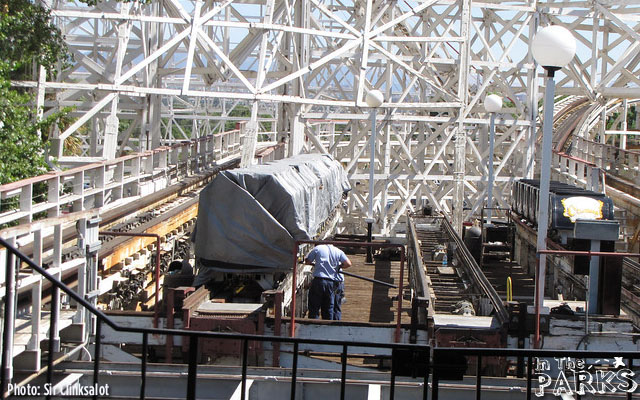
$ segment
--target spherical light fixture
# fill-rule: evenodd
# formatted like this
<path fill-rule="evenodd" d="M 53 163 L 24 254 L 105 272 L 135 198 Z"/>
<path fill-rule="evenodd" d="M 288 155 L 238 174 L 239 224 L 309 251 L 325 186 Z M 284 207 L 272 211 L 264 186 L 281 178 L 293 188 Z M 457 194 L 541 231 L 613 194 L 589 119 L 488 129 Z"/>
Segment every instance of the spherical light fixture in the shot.
<path fill-rule="evenodd" d="M 501 97 L 495 94 L 489 94 L 491 95 L 486 96 L 484 102 L 484 107 L 487 112 L 492 113 L 499 112 L 502 108 L 503 101 Z"/>
<path fill-rule="evenodd" d="M 542 66 L 546 69 L 559 69 L 567 65 L 573 58 L 576 52 L 576 40 L 569 30 L 561 26 L 553 25 L 544 28 L 536 33 L 531 44 L 531 49 L 534 59 Z"/>
<path fill-rule="evenodd" d="M 382 105 L 384 101 L 384 97 L 382 92 L 378 90 L 370 90 L 366 95 L 365 101 L 369 107 L 376 108 Z"/>
<path fill-rule="evenodd" d="M 567 29 L 560 26 L 548 26 L 537 33 L 531 43 L 531 50 L 534 58 L 546 71 L 546 80 L 544 100 L 544 111 L 540 169 L 540 179 L 538 208 L 537 249 L 538 255 L 546 249 L 549 209 L 548 211 L 552 149 L 552 128 L 555 86 L 554 73 L 569 63 L 576 53 L 576 42 L 574 37 Z M 540 316 L 544 301 L 546 270 L 546 255 L 541 255 L 539 259 L 536 274 L 536 285 L 534 302 L 535 322 L 534 348 L 539 348 L 540 340 Z M 589 302 L 590 309 L 593 302 Z"/>

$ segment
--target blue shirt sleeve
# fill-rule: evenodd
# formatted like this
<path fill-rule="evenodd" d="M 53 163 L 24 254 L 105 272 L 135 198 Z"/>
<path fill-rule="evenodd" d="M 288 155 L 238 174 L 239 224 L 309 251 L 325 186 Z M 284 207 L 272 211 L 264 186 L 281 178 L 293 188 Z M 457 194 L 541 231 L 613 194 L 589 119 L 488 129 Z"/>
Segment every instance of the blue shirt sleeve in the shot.
<path fill-rule="evenodd" d="M 306 257 L 306 260 L 310 260 L 308 261 L 313 262 L 315 260 L 315 256 L 317 252 L 317 249 L 315 248 L 311 250 Z"/>
<path fill-rule="evenodd" d="M 338 258 L 339 262 L 339 266 L 340 265 L 346 261 L 348 259 L 345 253 L 341 250 L 340 249 L 340 253 Z"/>

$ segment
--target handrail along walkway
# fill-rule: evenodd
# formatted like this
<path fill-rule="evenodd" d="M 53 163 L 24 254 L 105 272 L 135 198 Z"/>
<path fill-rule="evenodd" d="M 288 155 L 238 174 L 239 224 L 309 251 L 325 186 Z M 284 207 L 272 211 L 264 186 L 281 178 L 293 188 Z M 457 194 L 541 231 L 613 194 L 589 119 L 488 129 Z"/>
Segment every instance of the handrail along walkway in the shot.
<path fill-rule="evenodd" d="M 424 367 L 424 382 L 422 386 L 422 398 L 427 399 L 430 375 L 432 375 L 431 400 L 437 400 L 439 396 L 439 388 L 443 373 L 448 367 L 447 362 L 455 356 L 476 356 L 476 367 L 482 366 L 482 357 L 527 357 L 526 398 L 531 399 L 533 378 L 536 373 L 533 363 L 535 358 L 572 357 L 583 359 L 596 359 L 620 357 L 627 360 L 629 369 L 633 370 L 633 361 L 640 358 L 640 352 L 532 349 L 480 348 L 461 348 L 439 347 L 431 349 L 428 345 L 309 339 L 289 337 L 179 330 L 173 329 L 123 327 L 118 325 L 104 313 L 91 305 L 88 301 L 36 264 L 0 237 L 0 245 L 7 249 L 7 290 L 5 298 L 5 316 L 9 315 L 15 296 L 15 267 L 14 256 L 52 283 L 54 298 L 60 289 L 96 317 L 95 345 L 93 384 L 98 385 L 99 379 L 101 340 L 101 327 L 104 322 L 116 331 L 142 334 L 143 338 L 142 354 L 140 399 L 145 399 L 148 344 L 148 335 L 177 335 L 189 338 L 189 348 L 187 386 L 187 400 L 196 399 L 197 360 L 198 356 L 198 338 L 207 338 L 241 340 L 243 349 L 242 358 L 241 399 L 246 400 L 246 392 L 248 341 L 287 343 L 293 344 L 293 359 L 291 371 L 290 398 L 294 400 L 296 395 L 296 386 L 298 350 L 300 344 L 311 344 L 341 346 L 341 400 L 345 398 L 347 360 L 349 347 L 370 347 L 392 349 L 392 361 L 390 375 L 389 399 L 394 400 L 397 364 L 395 355 L 398 350 L 412 351 L 414 355 L 429 354 L 432 349 L 433 363 L 430 356 L 421 363 Z M 6 398 L 9 394 L 6 389 L 10 379 L 9 372 L 10 363 L 7 337 L 13 333 L 5 329 L 3 333 L 1 368 L 1 378 L 2 398 Z M 481 368 L 476 368 L 475 399 L 481 399 L 483 389 Z M 47 384 L 53 382 L 53 351 L 48 352 Z M 51 308 L 51 325 L 56 323 L 58 310 L 54 303 Z M 626 392 L 626 399 L 632 399 L 634 393 Z M 5 318 L 5 328 L 9 321 Z"/>
<path fill-rule="evenodd" d="M 99 380 L 101 340 L 101 325 L 105 323 L 116 331 L 143 334 L 140 399 L 145 399 L 146 372 L 149 335 L 175 335 L 189 338 L 188 374 L 187 379 L 187 400 L 196 400 L 196 389 L 198 346 L 198 338 L 241 340 L 243 345 L 242 364 L 242 384 L 241 399 L 245 400 L 246 392 L 248 341 L 288 343 L 293 344 L 293 364 L 291 374 L 291 400 L 295 399 L 298 348 L 300 344 L 332 345 L 342 347 L 341 399 L 344 399 L 346 383 L 346 363 L 348 347 L 368 347 L 425 352 L 429 353 L 429 346 L 416 344 L 380 343 L 353 341 L 326 340 L 243 334 L 237 334 L 157 328 L 140 328 L 119 326 L 102 311 L 93 307 L 88 301 L 46 271 L 0 237 L 0 245 L 7 249 L 7 305 L 11 306 L 15 294 L 13 290 L 15 269 L 14 256 L 51 282 L 54 293 L 53 299 L 60 289 L 96 317 L 93 384 L 98 386 Z M 8 397 L 7 389 L 10 378 L 9 374 L 11 361 L 8 357 L 7 340 L 3 340 L 0 385 L 3 399 Z M 51 384 L 53 377 L 53 352 L 49 351 L 48 358 L 47 383 Z M 394 356 L 392 358 L 390 389 L 390 399 L 394 399 L 395 375 Z M 51 308 L 51 325 L 56 323 L 58 310 L 54 303 Z M 428 373 L 426 373 L 423 391 L 426 399 Z M 13 333 L 5 329 L 4 338 Z M 5 307 L 5 317 L 9 312 L 9 307 Z M 6 328 L 8 322 L 6 317 L 4 323 Z M 97 399 L 96 393 L 93 399 Z"/>

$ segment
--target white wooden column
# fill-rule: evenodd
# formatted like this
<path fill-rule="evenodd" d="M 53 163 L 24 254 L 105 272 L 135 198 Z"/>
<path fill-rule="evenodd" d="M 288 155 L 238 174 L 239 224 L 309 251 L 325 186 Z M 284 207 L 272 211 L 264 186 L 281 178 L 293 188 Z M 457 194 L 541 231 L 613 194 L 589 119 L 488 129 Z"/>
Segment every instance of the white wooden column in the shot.
<path fill-rule="evenodd" d="M 464 39 L 460 46 L 461 49 L 459 57 L 458 94 L 462 105 L 458 111 L 458 118 L 455 129 L 454 158 L 454 168 L 453 176 L 454 183 L 453 196 L 452 224 L 457 233 L 461 234 L 464 215 L 464 186 L 466 163 L 466 138 L 463 115 L 467 106 L 468 90 L 469 54 L 469 36 L 470 32 L 469 28 L 471 15 L 470 8 L 470 0 L 463 0 L 461 3 L 460 36 Z"/>

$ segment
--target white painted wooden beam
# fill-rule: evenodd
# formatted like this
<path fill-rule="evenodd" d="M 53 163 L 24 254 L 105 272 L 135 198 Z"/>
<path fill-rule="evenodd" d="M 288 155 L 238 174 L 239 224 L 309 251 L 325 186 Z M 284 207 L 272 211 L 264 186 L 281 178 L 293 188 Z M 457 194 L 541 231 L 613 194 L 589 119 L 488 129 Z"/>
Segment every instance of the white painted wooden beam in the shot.
<path fill-rule="evenodd" d="M 230 398 L 230 400 L 240 400 L 242 397 L 242 384 L 241 381 L 238 385 Z M 249 392 L 251 387 L 255 380 L 251 379 L 247 379 L 246 382 L 245 398 L 249 400 Z"/>
<path fill-rule="evenodd" d="M 381 385 L 379 384 L 368 384 L 367 400 L 381 400 L 382 398 L 382 394 Z"/>

